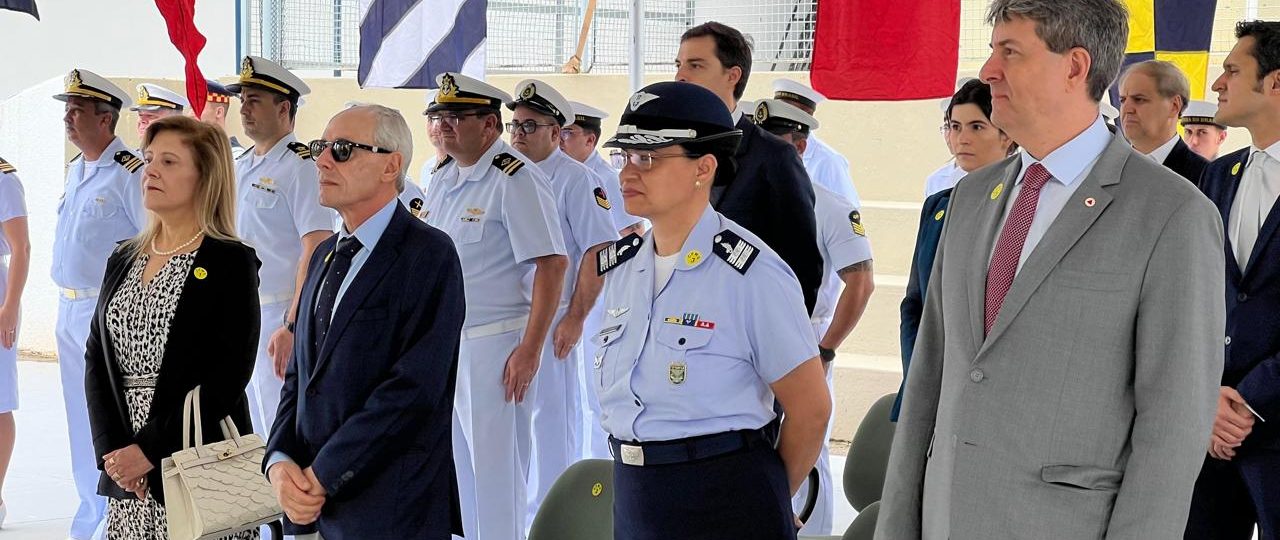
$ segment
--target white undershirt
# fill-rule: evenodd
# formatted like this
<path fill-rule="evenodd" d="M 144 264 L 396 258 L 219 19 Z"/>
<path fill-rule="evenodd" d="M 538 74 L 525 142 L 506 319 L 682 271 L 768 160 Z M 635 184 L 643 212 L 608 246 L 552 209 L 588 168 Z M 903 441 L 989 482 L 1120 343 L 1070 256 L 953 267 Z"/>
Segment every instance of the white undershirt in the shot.
<path fill-rule="evenodd" d="M 658 256 L 655 249 L 655 277 L 654 296 L 656 297 L 669 281 L 674 272 L 679 256 L 678 252 L 668 256 Z"/>
<path fill-rule="evenodd" d="M 477 163 L 470 166 L 458 166 L 459 175 L 458 176 L 459 180 L 464 180 L 468 178 L 478 165 L 478 161 Z"/>

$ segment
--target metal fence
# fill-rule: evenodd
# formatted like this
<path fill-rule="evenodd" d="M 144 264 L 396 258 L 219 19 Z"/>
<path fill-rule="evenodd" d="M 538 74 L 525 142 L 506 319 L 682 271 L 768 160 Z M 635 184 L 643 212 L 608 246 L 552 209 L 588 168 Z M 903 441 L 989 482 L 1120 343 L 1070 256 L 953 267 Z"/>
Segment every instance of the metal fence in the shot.
<path fill-rule="evenodd" d="M 806 71 L 810 64 L 818 0 L 644 0 L 643 58 L 646 72 L 672 72 L 680 36 L 687 28 L 713 19 L 741 29 L 754 42 L 754 71 Z M 249 53 L 275 59 L 292 69 L 350 71 L 357 69 L 359 41 L 359 0 L 243 0 L 247 10 L 245 44 Z M 557 72 L 575 54 L 587 0 L 488 0 L 487 70 L 496 73 L 534 73 Z M 628 71 L 630 34 L 628 16 L 631 0 L 599 0 L 582 55 L 582 71 L 592 73 L 624 73 Z M 1224 55 L 1235 42 L 1232 32 L 1235 22 L 1250 16 L 1273 20 L 1280 18 L 1280 2 L 1249 0 L 1219 0 L 1211 52 Z M 981 63 L 989 53 L 990 28 L 983 22 L 990 0 L 961 0 L 960 59 L 962 68 Z"/>

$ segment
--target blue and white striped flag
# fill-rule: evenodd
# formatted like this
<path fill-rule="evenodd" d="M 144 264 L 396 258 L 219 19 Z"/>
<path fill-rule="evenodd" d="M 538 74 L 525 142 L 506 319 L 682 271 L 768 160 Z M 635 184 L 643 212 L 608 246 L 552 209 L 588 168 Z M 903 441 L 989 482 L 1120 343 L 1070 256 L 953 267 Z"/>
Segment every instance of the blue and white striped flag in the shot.
<path fill-rule="evenodd" d="M 448 71 L 458 72 L 483 80 L 485 68 L 486 14 L 488 0 L 361 0 L 360 59 L 357 77 L 360 87 L 435 88 L 437 74 Z"/>

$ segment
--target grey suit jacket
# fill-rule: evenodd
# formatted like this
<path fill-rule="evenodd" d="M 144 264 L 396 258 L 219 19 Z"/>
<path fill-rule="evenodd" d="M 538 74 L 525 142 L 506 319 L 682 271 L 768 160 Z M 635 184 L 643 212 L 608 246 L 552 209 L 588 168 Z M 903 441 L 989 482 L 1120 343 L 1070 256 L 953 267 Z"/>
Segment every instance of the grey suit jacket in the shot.
<path fill-rule="evenodd" d="M 956 540 L 1141 538 L 1182 538 L 1194 483 L 1207 450 L 1223 363 L 1224 269 L 1222 224 L 1213 204 L 1184 179 L 1133 152 L 1123 139 L 1115 136 L 1017 274 L 989 336 L 983 337 L 985 281 L 991 251 L 1010 189 L 992 198 L 996 185 L 1012 186 L 1021 167 L 1018 156 L 969 175 L 955 187 L 935 262 L 891 456 L 876 537 L 885 540 L 951 539 Z"/>

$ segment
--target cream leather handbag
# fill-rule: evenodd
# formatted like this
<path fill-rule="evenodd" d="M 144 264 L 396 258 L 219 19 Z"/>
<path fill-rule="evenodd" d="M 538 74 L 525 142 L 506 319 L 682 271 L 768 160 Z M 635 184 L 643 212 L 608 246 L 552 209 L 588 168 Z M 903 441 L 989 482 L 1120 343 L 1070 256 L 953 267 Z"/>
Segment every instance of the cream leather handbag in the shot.
<path fill-rule="evenodd" d="M 186 397 L 183 414 L 183 449 L 161 461 L 169 540 L 198 540 L 218 538 L 254 528 L 277 519 L 283 514 L 271 486 L 260 470 L 265 454 L 265 442 L 256 434 L 241 436 L 230 415 L 220 422 L 225 440 L 204 445 L 200 407 L 200 387 L 195 387 Z M 191 444 L 190 437 L 194 420 L 195 446 Z"/>

